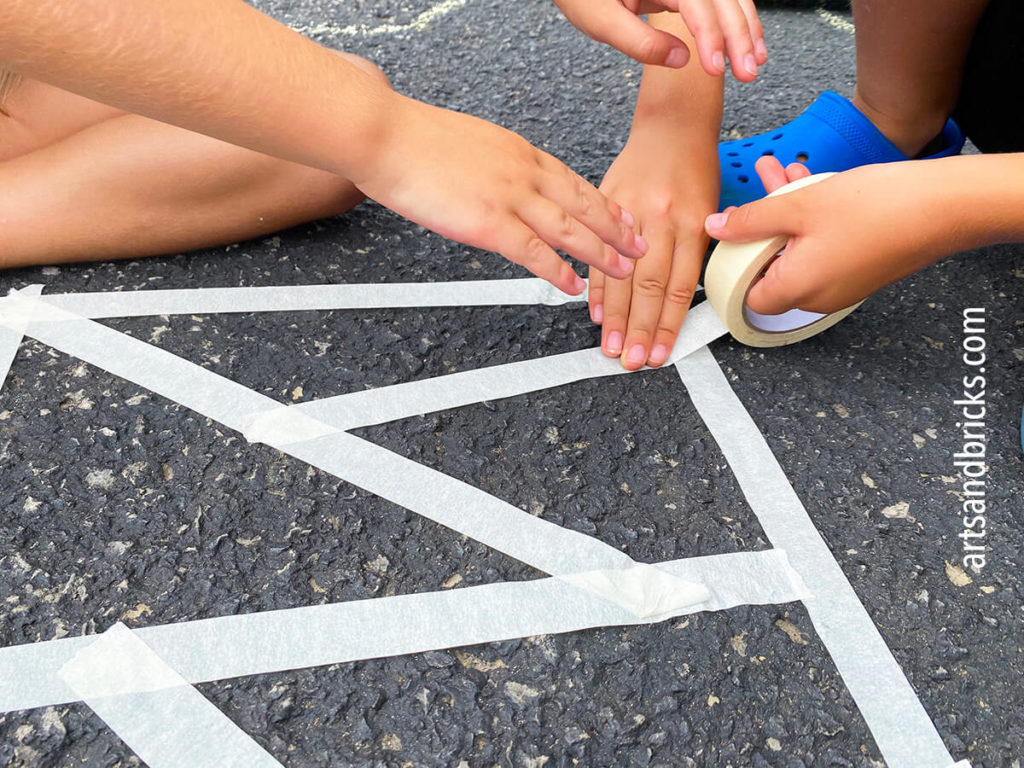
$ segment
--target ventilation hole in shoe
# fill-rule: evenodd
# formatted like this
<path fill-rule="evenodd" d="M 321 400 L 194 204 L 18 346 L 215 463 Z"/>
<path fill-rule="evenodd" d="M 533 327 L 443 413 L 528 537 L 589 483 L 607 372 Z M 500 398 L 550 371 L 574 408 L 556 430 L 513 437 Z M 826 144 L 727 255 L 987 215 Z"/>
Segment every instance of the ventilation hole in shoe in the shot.
<path fill-rule="evenodd" d="M 748 142 L 741 145 L 744 147 L 749 147 L 753 146 L 753 142 Z"/>
<path fill-rule="evenodd" d="M 763 152 L 762 151 L 762 156 L 774 156 L 774 150 L 770 150 L 770 149 Z"/>
<path fill-rule="evenodd" d="M 796 160 L 801 163 L 806 163 L 809 159 L 809 154 L 805 152 L 801 152 L 796 155 Z"/>
<path fill-rule="evenodd" d="M 731 166 L 735 168 L 741 168 L 743 163 L 739 162 L 735 162 L 735 161 L 731 163 Z"/>
<path fill-rule="evenodd" d="M 740 175 L 736 178 L 742 183 L 748 183 L 749 179 L 749 177 L 745 175 Z"/>
<path fill-rule="evenodd" d="M 771 137 L 771 140 L 775 141 L 781 139 L 783 136 L 782 132 Z"/>
<path fill-rule="evenodd" d="M 730 157 L 737 157 L 739 153 L 735 152 L 729 152 L 726 154 Z"/>

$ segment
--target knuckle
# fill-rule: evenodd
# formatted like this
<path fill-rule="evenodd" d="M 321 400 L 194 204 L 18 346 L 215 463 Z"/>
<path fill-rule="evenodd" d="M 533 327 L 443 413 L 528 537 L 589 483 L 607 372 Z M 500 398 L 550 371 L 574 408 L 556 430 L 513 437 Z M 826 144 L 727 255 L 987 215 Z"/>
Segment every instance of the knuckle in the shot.
<path fill-rule="evenodd" d="M 527 239 L 522 250 L 522 263 L 526 266 L 535 266 L 543 263 L 549 254 L 550 248 L 540 237 L 533 235 Z"/>
<path fill-rule="evenodd" d="M 666 301 L 679 305 L 685 306 L 689 306 L 693 299 L 695 294 L 694 286 L 688 285 L 669 286 L 665 293 Z"/>
<path fill-rule="evenodd" d="M 585 181 L 577 178 L 577 203 L 579 214 L 584 217 L 588 217 L 594 212 L 594 202 L 592 198 L 591 193 Z"/>
<path fill-rule="evenodd" d="M 564 210 L 560 212 L 557 224 L 558 228 L 558 232 L 561 240 L 566 241 L 573 238 L 577 231 L 577 224 L 575 218 L 570 214 Z"/>
<path fill-rule="evenodd" d="M 634 280 L 634 291 L 637 295 L 649 298 L 658 298 L 663 296 L 665 292 L 665 281 L 659 278 L 648 276 L 643 276 Z"/>
<path fill-rule="evenodd" d="M 681 322 L 677 325 L 670 325 L 660 321 L 656 332 L 656 337 L 670 350 L 674 347 L 680 328 Z"/>
<path fill-rule="evenodd" d="M 635 51 L 637 59 L 641 61 L 653 61 L 658 52 L 659 46 L 658 39 L 652 34 L 643 36 L 637 43 Z"/>
<path fill-rule="evenodd" d="M 739 227 L 744 228 L 753 224 L 755 212 L 754 206 L 748 204 L 741 206 L 732 212 L 729 218 L 729 223 Z"/>
<path fill-rule="evenodd" d="M 605 320 L 602 326 L 610 332 L 617 330 L 621 332 L 625 331 L 628 319 L 628 305 L 624 311 L 621 307 L 613 309 L 606 304 L 605 311 Z"/>
<path fill-rule="evenodd" d="M 645 207 L 646 212 L 652 217 L 658 219 L 665 219 L 670 218 L 674 208 L 674 200 L 673 195 L 663 192 L 657 192 L 650 195 L 646 202 Z"/>

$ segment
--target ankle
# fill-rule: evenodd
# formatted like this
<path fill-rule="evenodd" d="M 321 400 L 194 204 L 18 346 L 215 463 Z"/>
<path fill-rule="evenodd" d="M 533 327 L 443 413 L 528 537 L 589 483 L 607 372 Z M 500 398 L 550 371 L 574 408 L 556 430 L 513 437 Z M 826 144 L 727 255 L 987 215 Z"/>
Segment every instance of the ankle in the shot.
<path fill-rule="evenodd" d="M 913 158 L 919 155 L 938 136 L 946 122 L 947 116 L 939 113 L 933 114 L 895 115 L 876 108 L 857 90 L 851 100 L 854 106 L 871 121 L 878 130 L 908 157 Z"/>

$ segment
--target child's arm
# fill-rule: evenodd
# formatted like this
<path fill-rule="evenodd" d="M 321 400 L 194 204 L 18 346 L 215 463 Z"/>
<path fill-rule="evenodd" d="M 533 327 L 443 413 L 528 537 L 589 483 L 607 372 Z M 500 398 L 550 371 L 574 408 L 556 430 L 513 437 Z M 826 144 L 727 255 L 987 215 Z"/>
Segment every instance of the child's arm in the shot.
<path fill-rule="evenodd" d="M 592 320 L 602 324 L 602 347 L 608 355 L 621 356 L 624 366 L 630 369 L 665 363 L 693 298 L 708 240 L 704 230 L 704 218 L 716 209 L 720 174 L 717 152 L 722 106 L 722 77 L 711 77 L 698 67 L 675 70 L 650 65 L 644 69 L 630 136 L 620 156 L 614 161 L 601 186 L 602 191 L 620 201 L 636 216 L 638 231 L 649 243 L 648 255 L 638 263 L 631 278 L 611 280 L 592 270 L 589 300 Z M 689 40 L 685 27 L 674 13 L 652 16 L 653 25 Z"/>
<path fill-rule="evenodd" d="M 795 308 L 828 313 L 856 303 L 881 288 L 932 263 L 946 255 L 994 243 L 1024 241 L 1024 153 L 954 157 L 935 160 L 865 166 L 847 171 L 803 190 L 759 201 L 707 218 L 707 231 L 712 237 L 743 242 L 784 233 L 794 235 L 787 248 L 749 293 L 748 303 L 756 312 L 772 314 Z M 773 157 L 758 161 L 758 172 L 779 178 L 781 171 Z"/>
<path fill-rule="evenodd" d="M 0 66 L 112 105 L 289 160 L 331 171 L 353 181 L 364 193 L 410 219 L 454 239 L 499 252 L 568 292 L 581 292 L 582 282 L 552 248 L 561 248 L 585 262 L 618 276 L 628 274 L 632 265 L 607 248 L 637 259 L 646 247 L 622 221 L 630 217 L 565 166 L 512 133 L 484 121 L 431 106 L 394 94 L 356 67 L 238 0 L 177 0 L 173 3 L 94 0 L 36 0 L 0 3 Z"/>
<path fill-rule="evenodd" d="M 642 63 L 677 68 L 685 66 L 690 58 L 690 47 L 682 36 L 653 24 L 645 24 L 639 15 L 670 11 L 677 15 L 689 33 L 691 45 L 695 41 L 701 64 L 708 75 L 715 76 L 725 73 L 727 55 L 736 79 L 746 82 L 756 79 L 759 65 L 766 63 L 767 53 L 762 28 L 753 0 L 554 0 L 573 25 L 595 40 L 608 44 Z"/>

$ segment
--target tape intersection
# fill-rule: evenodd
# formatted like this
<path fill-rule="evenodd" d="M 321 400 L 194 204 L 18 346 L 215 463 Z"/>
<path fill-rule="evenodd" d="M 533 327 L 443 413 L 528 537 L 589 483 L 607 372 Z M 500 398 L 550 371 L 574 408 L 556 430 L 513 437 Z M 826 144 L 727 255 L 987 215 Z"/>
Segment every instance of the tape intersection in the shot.
<path fill-rule="evenodd" d="M 490 586 L 496 590 L 570 590 L 598 612 L 585 619 L 576 616 L 571 628 L 599 625 L 587 621 L 641 623 L 696 610 L 717 610 L 726 574 L 695 569 L 697 558 L 681 569 L 675 563 L 641 564 L 597 540 L 540 520 L 480 490 L 347 433 L 348 429 L 495 398 L 495 388 L 505 397 L 594 376 L 617 375 L 623 371 L 591 350 L 425 380 L 288 407 L 165 351 L 93 322 L 90 318 L 186 313 L 277 311 L 371 307 L 566 303 L 572 300 L 533 280 L 430 284 L 249 289 L 206 289 L 103 294 L 67 294 L 38 298 L 36 287 L 0 301 L 0 364 L 24 334 L 148 388 L 225 425 L 518 558 L 556 577 L 532 582 Z M 898 691 L 899 709 L 879 701 L 865 686 L 879 679 L 868 670 L 836 662 L 892 768 L 946 768 L 952 761 L 894 660 L 884 671 Z M 730 447 L 735 433 L 722 424 L 722 417 L 741 419 L 741 432 L 753 441 L 745 420 L 750 418 L 705 346 L 725 330 L 706 302 L 692 310 L 672 359 L 757 511 L 744 480 L 750 464 Z M 88 637 L 0 649 L 0 705 L 79 695 L 57 673 Z M 152 627 L 128 632 L 146 640 L 158 663 L 193 683 L 209 675 L 252 674 L 255 662 L 246 656 L 246 673 L 210 662 L 217 672 L 189 670 L 187 659 L 175 654 L 200 635 L 227 658 L 225 622 L 244 619 L 265 633 L 260 623 L 281 617 L 259 614 Z M 820 574 L 825 555 L 818 550 L 812 571 L 793 570 L 786 559 L 787 549 L 747 554 L 764 559 L 741 590 L 741 601 L 802 599 L 814 605 L 801 580 L 801 573 Z M 261 664 L 279 669 L 315 665 L 324 656 L 288 637 L 286 660 L 267 661 L 273 650 L 251 635 L 253 650 L 263 653 Z M 912 738 L 901 744 L 883 720 L 910 710 Z M 485 632 L 448 636 L 434 643 L 483 642 L 495 635 L 495 624 Z M 383 610 L 382 617 L 401 620 L 400 601 L 383 609 L 344 603 L 341 612 Z M 397 653 L 431 650 L 404 636 L 400 627 L 395 630 Z M 815 621 L 829 652 L 843 656 L 849 649 Z M 772 488 L 792 488 L 768 450 Z M 425 505 L 415 492 L 426 483 L 442 489 L 434 503 Z M 834 583 L 848 606 L 865 610 L 848 584 Z M 422 601 L 446 600 L 466 590 L 406 597 Z M 749 582 L 771 584 L 778 577 L 785 583 L 767 597 Z M 472 611 L 486 613 L 490 603 L 460 597 Z M 42 697 L 19 698 L 18 679 Z M 807 541 L 797 537 L 791 542 L 802 558 Z M 550 616 L 530 627 L 553 627 L 557 622 Z M 749 576 L 756 557 L 734 573 Z M 344 656 L 344 649 L 332 648 L 330 659 Z M 189 698 L 190 685 L 173 687 Z M 297 613 L 335 606 L 288 609 Z M 123 690 L 107 699 L 117 700 L 128 694 Z M 710 558 L 721 566 L 727 556 Z M 30 670 L 19 678 L 12 670 Z M 513 632 L 534 631 L 518 625 Z M 171 638 L 163 648 L 158 638 Z M 145 693 L 167 695 L 164 689 Z"/>

